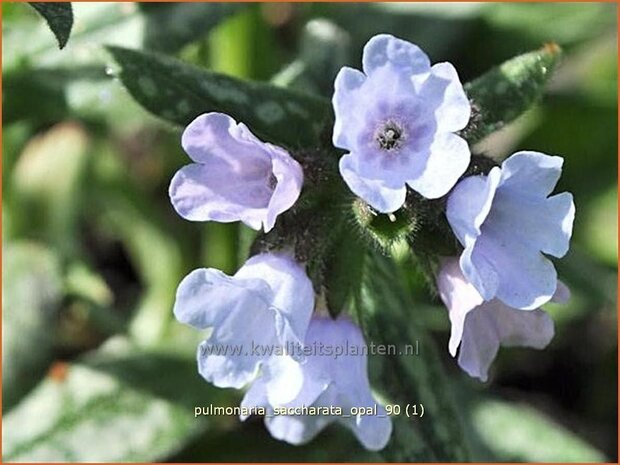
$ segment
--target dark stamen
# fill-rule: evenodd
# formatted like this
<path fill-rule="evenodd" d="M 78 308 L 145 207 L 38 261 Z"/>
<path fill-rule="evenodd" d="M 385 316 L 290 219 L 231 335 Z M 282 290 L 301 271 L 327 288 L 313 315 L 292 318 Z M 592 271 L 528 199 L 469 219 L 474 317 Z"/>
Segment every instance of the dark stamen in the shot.
<path fill-rule="evenodd" d="M 268 184 L 270 189 L 273 190 L 274 190 L 278 183 L 278 181 L 276 177 L 272 172 L 269 177 Z"/>
<path fill-rule="evenodd" d="M 395 124 L 389 123 L 382 128 L 377 135 L 376 139 L 378 143 L 380 148 L 386 150 L 392 150 L 398 148 L 402 141 L 403 135 L 402 129 Z"/>

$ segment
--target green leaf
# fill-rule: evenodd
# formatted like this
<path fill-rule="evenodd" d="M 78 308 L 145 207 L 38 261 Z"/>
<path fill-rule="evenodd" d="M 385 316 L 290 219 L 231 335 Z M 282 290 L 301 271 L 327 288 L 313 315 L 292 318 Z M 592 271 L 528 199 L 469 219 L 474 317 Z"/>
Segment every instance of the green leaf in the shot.
<path fill-rule="evenodd" d="M 7 411 L 32 388 L 44 373 L 51 359 L 52 347 L 53 342 L 50 327 L 56 313 L 61 295 L 61 281 L 59 264 L 56 256 L 49 250 L 35 243 L 17 242 L 3 246 L 3 275 L 2 288 L 3 300 L 2 323 L 3 327 L 2 376 L 2 405 L 3 411 Z"/>
<path fill-rule="evenodd" d="M 484 443 L 501 461 L 514 462 L 603 462 L 607 459 L 602 453 L 591 446 L 571 432 L 530 407 L 502 401 L 488 400 L 479 403 L 473 410 L 473 425 Z"/>
<path fill-rule="evenodd" d="M 200 114 L 208 112 L 223 112 L 246 124 L 260 137 L 270 142 L 291 147 L 315 146 L 324 127 L 331 127 L 331 107 L 329 101 L 260 83 L 243 81 L 186 64 L 170 57 L 117 47 L 107 47 L 120 67 L 119 78 L 134 98 L 150 112 L 168 121 L 184 127 Z"/>
<path fill-rule="evenodd" d="M 57 40 L 60 49 L 64 48 L 69 38 L 73 24 L 73 13 L 71 3 L 49 2 L 30 2 L 30 4 L 46 21 L 51 30 L 54 34 Z"/>
<path fill-rule="evenodd" d="M 142 11 L 146 19 L 144 34 L 144 48 L 150 49 L 167 53 L 175 53 L 185 45 L 206 35 L 213 28 L 229 16 L 248 5 L 241 3 L 140 3 L 139 7 Z"/>
<path fill-rule="evenodd" d="M 359 305 L 365 315 L 364 324 L 372 342 L 388 347 L 394 345 L 397 353 L 371 358 L 369 371 L 373 378 L 373 383 L 388 403 L 400 405 L 403 412 L 407 404 L 422 404 L 426 413 L 424 417 L 407 418 L 404 414 L 393 416 L 394 430 L 391 441 L 381 453 L 387 461 L 410 462 L 421 461 L 462 462 L 468 460 L 469 452 L 465 442 L 463 425 L 440 361 L 432 342 L 416 323 L 413 315 L 416 307 L 409 297 L 400 271 L 392 260 L 373 252 L 368 258 Z"/>
<path fill-rule="evenodd" d="M 210 404 L 221 406 L 229 405 L 223 396 L 224 391 L 208 386 L 197 373 L 195 361 L 162 354 L 141 352 L 119 340 L 112 340 L 104 351 L 75 363 L 60 363 L 55 365 L 49 376 L 22 402 L 3 419 L 3 461 L 118 462 L 140 462 L 161 461 L 218 420 L 214 419 L 194 418 L 194 407 Z"/>
<path fill-rule="evenodd" d="M 343 232 L 334 245 L 331 254 L 327 254 L 328 258 L 325 272 L 324 285 L 326 292 L 326 301 L 329 312 L 333 317 L 338 315 L 359 298 L 359 284 L 361 280 L 364 267 L 365 253 L 364 254 L 365 245 L 354 229 L 342 227 Z"/>
<path fill-rule="evenodd" d="M 472 103 L 473 111 L 469 125 L 461 132 L 470 144 L 477 142 L 489 134 L 501 128 L 516 118 L 540 100 L 544 92 L 544 88 L 560 58 L 561 50 L 556 44 L 551 43 L 538 50 L 521 55 L 511 59 L 496 67 L 469 83 L 465 84 L 465 90 Z"/>

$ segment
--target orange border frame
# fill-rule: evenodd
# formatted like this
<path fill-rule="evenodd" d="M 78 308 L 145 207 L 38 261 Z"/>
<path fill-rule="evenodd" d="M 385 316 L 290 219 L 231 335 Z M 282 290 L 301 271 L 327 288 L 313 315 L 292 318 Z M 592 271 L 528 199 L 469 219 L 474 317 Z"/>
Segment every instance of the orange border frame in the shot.
<path fill-rule="evenodd" d="M 545 0 L 536 1 L 526 0 L 514 0 L 506 3 L 614 3 L 619 4 L 620 0 L 565 0 L 561 1 Z M 373 3 L 373 0 L 314 0 L 315 3 Z M 245 2 L 258 3 L 313 3 L 305 0 L 294 0 L 290 1 L 280 0 L 274 0 L 267 2 L 260 0 L 245 0 Z M 618 390 L 620 383 L 620 352 L 617 351 L 617 380 L 616 391 L 618 403 L 620 404 L 620 396 Z M 139 0 L 144 3 L 172 2 L 177 3 L 184 3 L 177 0 Z M 620 147 L 620 103 L 617 110 L 618 123 L 617 141 Z M 469 3 L 469 0 L 434 0 L 435 3 L 451 3 L 455 1 L 461 3 Z M 620 332 L 620 303 L 617 309 L 617 339 Z M 0 0 L 0 4 L 5 3 L 27 3 L 27 0 Z M 423 2 L 422 0 L 393 0 L 391 1 L 406 3 Z M 103 2 L 107 0 L 84 0 L 79 3 L 87 3 Z M 137 3 L 130 0 L 112 0 L 118 3 Z M 2 199 L 2 178 L 0 177 L 0 211 Z M 617 37 L 618 58 L 620 62 L 620 41 Z M 620 25 L 620 11 L 617 9 L 617 26 Z M 2 238 L 2 219 L 0 215 L 0 241 Z M 2 463 L 2 443 L 0 439 L 0 463 Z M 2 335 L 0 331 L 0 356 L 2 352 Z M 2 8 L 0 8 L 0 30 L 2 27 Z M 2 97 L 2 80 L 0 76 L 0 100 Z M 620 180 L 620 163 L 617 167 L 617 176 Z M 617 409 L 617 435 L 620 425 Z M 1 144 L 3 127 L 0 125 L 0 142 Z M 0 436 L 2 436 L 3 425 L 0 421 Z M 620 93 L 620 80 L 617 84 L 618 95 Z M 2 55 L 0 51 L 0 69 L 2 65 Z M 0 390 L 0 408 L 2 404 L 2 394 Z M 290 464 L 303 464 L 298 462 L 283 462 Z M 188 0 L 185 2 L 200 2 L 200 0 Z M 0 175 L 2 174 L 2 163 L 0 159 Z M 617 281 L 617 286 L 620 287 L 620 274 Z M 620 461 L 620 443 L 617 452 Z M 0 262 L 0 275 L 4 271 Z M 0 386 L 2 382 L 2 373 L 0 369 Z M 0 34 L 0 48 L 2 45 L 2 34 Z M 452 462 L 456 463 L 480 463 L 478 462 Z M 230 0 L 220 0 L 225 2 L 236 3 Z M 481 2 L 494 3 L 488 0 L 481 0 Z M 88 462 L 95 465 L 103 462 Z M 2 109 L 0 105 L 0 119 L 2 116 Z M 617 160 L 620 160 L 620 153 L 617 153 Z M 231 465 L 239 465 L 242 463 L 235 462 Z M 599 462 L 603 463 L 620 463 L 620 462 Z M 47 3 L 52 0 L 42 0 Z M 620 242 L 620 232 L 617 238 Z M 2 250 L 0 250 L 0 259 L 2 256 Z M 0 299 L 3 293 L 0 289 Z M 64 3 L 69 0 L 60 0 Z M 355 465 L 359 463 L 349 462 Z M 620 207 L 617 212 L 620 213 Z"/>

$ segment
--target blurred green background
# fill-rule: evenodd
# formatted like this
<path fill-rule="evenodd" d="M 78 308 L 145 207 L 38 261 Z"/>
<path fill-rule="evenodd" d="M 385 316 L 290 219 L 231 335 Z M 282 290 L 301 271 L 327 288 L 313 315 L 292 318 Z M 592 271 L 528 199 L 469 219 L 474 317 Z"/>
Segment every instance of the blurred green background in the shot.
<path fill-rule="evenodd" d="M 3 336 L 3 449 L 5 461 L 164 461 L 318 461 L 381 460 L 380 456 L 364 451 L 348 432 L 334 425 L 307 446 L 293 447 L 271 439 L 258 417 L 241 424 L 235 417 L 193 418 L 193 406 L 238 404 L 240 392 L 216 389 L 199 379 L 195 366 L 195 347 L 202 336 L 174 322 L 171 311 L 177 284 L 189 270 L 210 265 L 232 273 L 245 260 L 254 232 L 236 224 L 187 223 L 174 213 L 166 193 L 172 174 L 189 160 L 180 148 L 180 130 L 153 117 L 136 104 L 114 76 L 115 66 L 102 45 L 111 44 L 169 54 L 201 67 L 247 79 L 267 81 L 330 97 L 335 73 L 345 64 L 359 68 L 362 45 L 375 33 L 387 32 L 417 43 L 435 61 L 452 61 L 464 83 L 507 59 L 555 40 L 565 53 L 541 103 L 512 124 L 481 142 L 475 150 L 499 158 L 523 148 L 564 156 L 566 165 L 558 190 L 574 193 L 577 214 L 571 252 L 557 264 L 561 278 L 571 287 L 573 297 L 567 306 L 548 306 L 556 325 L 556 336 L 547 350 L 501 349 L 488 384 L 469 379 L 447 352 L 449 322 L 437 299 L 431 297 L 417 274 L 410 277 L 418 308 L 411 311 L 433 336 L 463 415 L 474 460 L 527 461 L 617 461 L 617 17 L 615 4 L 579 3 L 251 4 L 73 4 L 75 21 L 67 47 L 60 51 L 43 19 L 26 4 L 3 3 L 3 135 L 2 142 Z"/>

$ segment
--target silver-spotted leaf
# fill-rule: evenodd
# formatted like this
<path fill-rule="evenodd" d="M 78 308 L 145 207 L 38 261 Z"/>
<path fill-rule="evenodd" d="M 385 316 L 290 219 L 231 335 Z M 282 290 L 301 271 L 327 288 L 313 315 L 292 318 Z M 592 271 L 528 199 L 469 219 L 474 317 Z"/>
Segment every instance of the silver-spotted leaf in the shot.
<path fill-rule="evenodd" d="M 226 75 L 211 72 L 163 55 L 148 53 L 117 47 L 107 47 L 120 67 L 119 78 L 133 97 L 146 109 L 163 119 L 184 127 L 201 113 L 220 112 L 228 114 L 238 121 L 245 123 L 254 132 L 266 141 L 290 147 L 316 146 L 324 129 L 331 131 L 331 105 L 327 100 L 263 83 L 243 81 Z"/>

